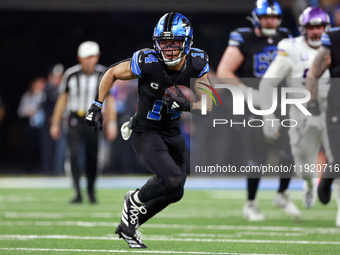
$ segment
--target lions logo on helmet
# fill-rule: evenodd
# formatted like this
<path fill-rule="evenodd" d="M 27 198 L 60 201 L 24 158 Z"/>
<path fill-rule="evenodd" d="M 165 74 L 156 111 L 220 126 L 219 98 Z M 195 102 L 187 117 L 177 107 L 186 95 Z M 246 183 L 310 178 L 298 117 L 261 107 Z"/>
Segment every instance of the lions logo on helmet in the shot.
<path fill-rule="evenodd" d="M 262 27 L 260 22 L 260 18 L 265 15 L 272 16 L 277 16 L 279 20 L 278 25 L 277 27 L 279 27 L 281 23 L 282 11 L 280 6 L 276 1 L 272 0 L 257 0 L 255 4 L 255 6 L 252 12 L 252 22 L 254 26 L 260 29 L 264 36 L 272 36 L 276 34 L 277 28 L 274 29 L 268 28 L 264 28 Z"/>
<path fill-rule="evenodd" d="M 153 39 L 153 47 L 157 52 L 159 59 L 169 66 L 176 66 L 183 58 L 183 57 L 189 53 L 191 46 L 193 42 L 193 30 L 191 26 L 190 22 L 183 14 L 175 12 L 165 14 L 163 17 L 161 17 L 154 30 Z M 178 49 L 180 52 L 177 58 L 173 59 L 168 59 L 164 57 L 164 52 L 165 50 L 161 48 L 160 43 L 161 40 L 171 40 L 180 41 L 184 43 Z"/>

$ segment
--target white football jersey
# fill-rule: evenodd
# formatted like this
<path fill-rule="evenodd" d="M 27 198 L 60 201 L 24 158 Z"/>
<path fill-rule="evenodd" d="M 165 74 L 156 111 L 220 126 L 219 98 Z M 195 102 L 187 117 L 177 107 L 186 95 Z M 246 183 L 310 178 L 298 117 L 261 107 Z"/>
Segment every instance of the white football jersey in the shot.
<path fill-rule="evenodd" d="M 317 54 L 318 50 L 313 48 L 308 45 L 303 36 L 301 36 L 294 38 L 289 38 L 281 40 L 278 45 L 278 54 L 268 69 L 263 77 L 267 81 L 262 81 L 273 86 L 277 86 L 285 79 L 288 87 L 306 88 L 305 84 L 307 73 L 312 64 L 314 59 Z M 329 70 L 327 69 L 319 80 L 318 91 L 318 98 L 322 104 L 326 101 L 327 96 L 330 85 L 329 81 L 330 75 Z M 295 95 L 290 95 L 291 98 L 302 96 L 297 94 Z M 324 105 L 320 106 L 324 111 Z"/>

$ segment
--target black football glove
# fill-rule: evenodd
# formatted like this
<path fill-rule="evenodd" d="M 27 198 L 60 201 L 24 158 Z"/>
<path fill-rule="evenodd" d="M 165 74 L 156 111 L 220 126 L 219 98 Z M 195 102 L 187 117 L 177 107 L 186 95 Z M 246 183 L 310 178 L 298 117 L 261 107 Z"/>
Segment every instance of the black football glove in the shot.
<path fill-rule="evenodd" d="M 313 116 L 317 116 L 320 115 L 320 109 L 318 101 L 315 98 L 315 100 L 309 103 L 308 102 L 307 109 Z"/>
<path fill-rule="evenodd" d="M 175 85 L 175 89 L 178 95 L 176 95 L 168 88 L 166 88 L 166 91 L 169 96 L 170 97 L 163 97 L 164 104 L 169 108 L 173 109 L 171 110 L 182 111 L 190 111 L 190 110 L 192 107 L 192 103 L 186 99 L 186 98 L 182 91 Z"/>
<path fill-rule="evenodd" d="M 86 124 L 93 128 L 93 132 L 95 132 L 99 130 L 97 129 L 102 130 L 103 128 L 103 118 L 101 112 L 103 106 L 101 102 L 95 101 L 93 101 L 93 103 L 90 107 L 86 116 L 85 119 Z"/>

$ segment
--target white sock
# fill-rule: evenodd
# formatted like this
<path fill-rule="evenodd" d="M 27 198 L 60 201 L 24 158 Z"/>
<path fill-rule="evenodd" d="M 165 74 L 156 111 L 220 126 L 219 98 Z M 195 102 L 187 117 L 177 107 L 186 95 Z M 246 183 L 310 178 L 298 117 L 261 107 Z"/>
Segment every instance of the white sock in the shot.
<path fill-rule="evenodd" d="M 139 191 L 139 190 L 135 192 L 133 196 L 133 198 L 135 201 L 137 203 L 141 205 L 145 204 L 144 203 L 140 201 L 139 196 L 138 198 Z"/>

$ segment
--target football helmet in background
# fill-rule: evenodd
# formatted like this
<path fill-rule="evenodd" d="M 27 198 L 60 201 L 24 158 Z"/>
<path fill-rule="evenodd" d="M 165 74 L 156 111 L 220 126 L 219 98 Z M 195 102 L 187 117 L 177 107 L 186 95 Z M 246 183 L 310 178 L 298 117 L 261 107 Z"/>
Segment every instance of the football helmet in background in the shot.
<path fill-rule="evenodd" d="M 324 25 L 325 27 L 325 32 L 329 29 L 330 25 L 330 18 L 328 14 L 326 12 L 319 8 L 315 7 L 308 7 L 300 14 L 299 19 L 299 23 L 300 27 L 299 28 L 302 35 L 304 35 L 309 44 L 313 47 L 317 47 L 321 46 L 322 42 L 321 43 L 321 37 L 320 40 L 311 40 L 308 36 L 306 31 L 306 27 L 309 26 L 320 25 Z"/>
<path fill-rule="evenodd" d="M 255 2 L 255 6 L 252 12 L 252 22 L 254 26 L 260 29 L 262 33 L 266 36 L 272 36 L 276 34 L 277 29 L 280 25 L 282 20 L 282 11 L 280 5 L 274 0 L 258 0 Z M 277 16 L 278 18 L 278 23 L 277 28 L 265 28 L 261 27 L 260 18 L 265 15 L 272 16 Z"/>

